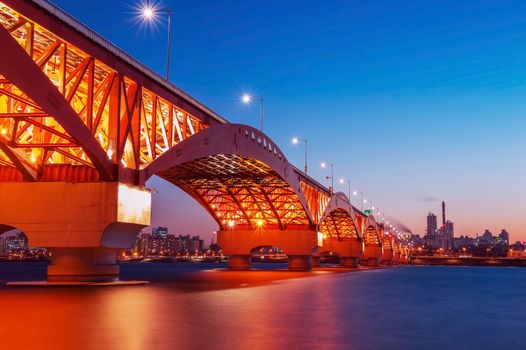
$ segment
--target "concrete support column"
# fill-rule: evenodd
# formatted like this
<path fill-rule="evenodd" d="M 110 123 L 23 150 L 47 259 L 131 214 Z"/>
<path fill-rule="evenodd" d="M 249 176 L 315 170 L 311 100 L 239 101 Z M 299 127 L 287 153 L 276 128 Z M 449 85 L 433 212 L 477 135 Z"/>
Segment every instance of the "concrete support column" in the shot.
<path fill-rule="evenodd" d="M 319 267 L 321 266 L 320 259 L 321 261 L 321 257 L 319 256 L 312 256 L 311 261 L 312 259 L 312 265 L 313 269 L 315 267 Z"/>
<path fill-rule="evenodd" d="M 360 264 L 367 266 L 379 266 L 380 263 L 379 258 L 369 257 L 365 259 L 362 259 L 360 262 Z"/>
<path fill-rule="evenodd" d="M 359 258 L 357 257 L 350 257 L 344 256 L 346 257 L 340 257 L 340 265 L 344 267 L 348 267 L 355 268 L 359 267 Z"/>
<path fill-rule="evenodd" d="M 308 271 L 312 269 L 312 256 L 310 255 L 288 255 L 288 264 L 289 270 L 294 271 Z"/>
<path fill-rule="evenodd" d="M 241 271 L 246 270 L 250 270 L 251 268 L 251 255 L 249 254 L 240 255 L 242 254 L 235 254 L 237 255 L 233 255 L 229 256 L 228 265 L 230 270 Z"/>
<path fill-rule="evenodd" d="M 51 248 L 51 264 L 47 266 L 48 282 L 108 282 L 118 280 L 119 272 L 119 267 L 116 263 L 116 258 L 117 250 L 110 248 Z"/>

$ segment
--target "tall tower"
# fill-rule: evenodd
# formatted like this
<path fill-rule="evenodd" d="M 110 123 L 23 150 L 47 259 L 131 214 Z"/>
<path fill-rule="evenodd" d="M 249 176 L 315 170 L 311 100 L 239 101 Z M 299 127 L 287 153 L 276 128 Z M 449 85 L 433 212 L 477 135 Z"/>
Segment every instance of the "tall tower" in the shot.
<path fill-rule="evenodd" d="M 427 217 L 427 235 L 432 236 L 430 235 L 435 235 L 437 230 L 437 216 L 431 213 L 429 213 Z"/>
<path fill-rule="evenodd" d="M 443 200 L 442 205 L 442 247 L 445 251 L 446 250 L 448 245 L 447 242 L 448 241 L 447 237 L 446 222 L 446 218 L 445 203 Z"/>

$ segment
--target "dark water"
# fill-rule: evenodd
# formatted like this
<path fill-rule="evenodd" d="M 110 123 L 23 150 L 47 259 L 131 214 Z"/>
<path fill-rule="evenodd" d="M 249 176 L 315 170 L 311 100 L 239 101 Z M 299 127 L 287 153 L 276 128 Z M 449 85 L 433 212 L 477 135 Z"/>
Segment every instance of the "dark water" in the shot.
<path fill-rule="evenodd" d="M 226 275 L 227 283 L 216 282 L 222 272 L 188 272 L 200 266 L 188 264 L 177 268 L 164 266 L 123 266 L 123 276 L 127 278 L 143 278 L 147 275 L 157 282 L 147 286 L 88 288 L 0 288 L 0 349 L 296 349 L 526 349 L 523 328 L 526 324 L 526 269 L 502 267 L 442 267 L 420 266 L 373 270 L 343 274 L 325 274 L 314 277 L 283 280 L 251 287 L 260 278 L 265 281 L 269 276 L 288 272 L 254 272 L 247 286 L 239 285 L 244 279 Z M 187 278 L 192 274 L 201 276 L 198 282 Z"/>

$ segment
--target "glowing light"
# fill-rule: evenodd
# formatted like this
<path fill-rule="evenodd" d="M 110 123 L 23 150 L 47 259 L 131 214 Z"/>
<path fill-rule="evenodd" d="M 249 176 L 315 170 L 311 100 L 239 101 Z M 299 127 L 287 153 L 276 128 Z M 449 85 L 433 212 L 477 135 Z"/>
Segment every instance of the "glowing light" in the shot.
<path fill-rule="evenodd" d="M 142 10 L 142 14 L 146 19 L 150 19 L 154 17 L 155 15 L 154 9 L 150 7 L 144 7 Z"/>
<path fill-rule="evenodd" d="M 151 192 L 142 188 L 119 184 L 118 189 L 118 211 L 117 216 L 119 222 L 140 224 L 145 225 L 150 225 Z"/>
<path fill-rule="evenodd" d="M 31 155 L 31 159 L 30 157 L 32 163 L 36 163 L 37 159 L 35 155 Z"/>
<path fill-rule="evenodd" d="M 344 183 L 344 179 L 340 179 L 340 183 L 344 184 L 342 183 Z"/>
<path fill-rule="evenodd" d="M 319 246 L 323 246 L 323 240 L 325 239 L 325 235 L 322 232 L 318 231 L 317 234 L 317 245 Z"/>
<path fill-rule="evenodd" d="M 228 226 L 232 228 L 233 227 L 235 226 L 235 222 L 232 220 L 228 222 Z"/>
<path fill-rule="evenodd" d="M 357 191 L 353 191 L 353 195 L 357 196 L 356 195 L 359 193 Z"/>
<path fill-rule="evenodd" d="M 322 162 L 321 165 L 322 168 L 324 168 L 328 165 L 324 162 Z"/>
<path fill-rule="evenodd" d="M 248 94 L 246 94 L 246 93 L 242 95 L 242 102 L 245 104 L 249 104 L 252 100 L 252 96 Z"/>
<path fill-rule="evenodd" d="M 367 203 L 367 199 L 364 199 L 363 202 L 364 204 Z"/>
<path fill-rule="evenodd" d="M 292 140 L 293 145 L 294 144 L 298 144 L 299 143 L 299 139 L 296 137 L 295 136 Z"/>
<path fill-rule="evenodd" d="M 1 130 L 1 134 L 3 135 L 7 134 L 7 129 L 3 128 Z"/>
<path fill-rule="evenodd" d="M 263 227 L 263 221 L 262 220 L 258 220 L 257 222 L 257 226 L 261 227 L 262 225 Z"/>

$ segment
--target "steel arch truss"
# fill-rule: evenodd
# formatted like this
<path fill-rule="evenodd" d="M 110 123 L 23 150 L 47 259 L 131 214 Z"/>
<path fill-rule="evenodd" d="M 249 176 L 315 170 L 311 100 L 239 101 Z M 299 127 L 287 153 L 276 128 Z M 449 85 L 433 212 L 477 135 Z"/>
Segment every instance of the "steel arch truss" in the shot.
<path fill-rule="evenodd" d="M 31 20 L 7 5 L 0 3 L 0 46 L 2 50 L 0 57 L 0 180 L 110 180 L 117 178 L 114 168 L 140 170 L 169 149 L 183 140 L 206 128 L 208 124 L 190 114 L 168 98 L 162 97 L 120 71 L 103 62 L 50 30 Z M 58 28 L 60 33 L 64 33 L 63 28 Z"/>
<path fill-rule="evenodd" d="M 366 246 L 382 246 L 382 241 L 379 235 L 378 231 L 373 225 L 369 224 L 368 226 L 367 224 L 364 234 L 364 242 Z"/>
<path fill-rule="evenodd" d="M 356 240 L 360 240 L 359 233 L 354 221 L 349 213 L 343 209 L 339 208 L 334 210 L 325 217 L 320 225 L 320 230 L 324 236 L 325 236 L 329 239 L 346 240 L 351 239 Z"/>
<path fill-rule="evenodd" d="M 384 249 L 390 249 L 394 251 L 394 240 L 392 236 L 388 234 L 383 236 L 382 245 Z"/>
<path fill-rule="evenodd" d="M 269 230 L 314 230 L 314 224 L 305 197 L 301 192 L 298 178 L 292 167 L 284 157 L 279 149 L 264 135 L 249 126 L 230 124 L 225 124 L 212 127 L 190 138 L 160 157 L 143 171 L 143 182 L 151 176 L 156 175 L 176 185 L 192 196 L 209 212 L 219 225 L 221 230 L 238 230 L 263 228 Z"/>
<path fill-rule="evenodd" d="M 309 219 L 295 191 L 269 167 L 257 160 L 233 155 L 216 155 L 185 163 L 179 166 L 157 174 L 160 177 L 167 180 L 183 189 L 204 205 L 218 223 L 222 230 L 265 228 L 266 229 L 277 229 L 309 227 Z"/>

